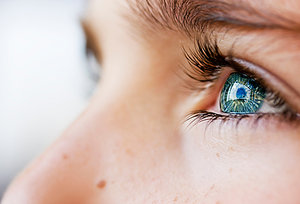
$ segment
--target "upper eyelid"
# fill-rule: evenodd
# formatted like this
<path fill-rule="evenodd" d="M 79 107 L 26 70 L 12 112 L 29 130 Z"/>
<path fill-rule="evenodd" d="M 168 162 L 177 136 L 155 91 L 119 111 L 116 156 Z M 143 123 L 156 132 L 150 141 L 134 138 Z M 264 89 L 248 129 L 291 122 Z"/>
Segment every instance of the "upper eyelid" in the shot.
<path fill-rule="evenodd" d="M 226 56 L 230 56 L 233 58 L 239 59 L 242 61 L 247 62 L 250 72 L 256 73 L 264 78 L 271 76 L 272 80 L 267 80 L 272 86 L 277 88 L 276 84 L 271 83 L 275 80 L 286 87 L 284 91 L 295 92 L 291 95 L 300 97 L 300 93 L 298 89 L 299 84 L 293 73 L 297 73 L 298 67 L 294 65 L 299 64 L 299 50 L 300 40 L 299 36 L 294 33 L 275 30 L 271 31 L 267 30 L 260 30 L 253 32 L 243 32 L 235 31 L 223 34 L 216 33 L 220 40 L 219 42 L 222 47 L 225 45 Z M 226 45 L 231 45 L 231 48 L 226 48 Z"/>
<path fill-rule="evenodd" d="M 284 98 L 287 103 L 298 112 L 300 112 L 300 103 L 299 105 L 300 96 L 295 89 L 279 77 L 274 75 L 274 74 L 259 66 L 246 60 L 245 60 L 238 58 L 230 57 L 230 61 L 231 60 L 239 65 L 239 66 L 233 68 L 237 71 L 245 72 L 249 75 L 255 77 L 253 78 L 258 78 L 261 83 L 272 91 L 277 91 L 282 98 Z M 293 100 L 290 99 L 295 99 Z"/>

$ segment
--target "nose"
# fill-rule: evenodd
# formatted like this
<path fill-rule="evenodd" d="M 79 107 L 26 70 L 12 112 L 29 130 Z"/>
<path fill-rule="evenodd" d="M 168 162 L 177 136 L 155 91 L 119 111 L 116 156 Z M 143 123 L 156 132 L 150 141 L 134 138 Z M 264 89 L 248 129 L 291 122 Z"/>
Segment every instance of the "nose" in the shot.
<path fill-rule="evenodd" d="M 72 204 L 115 203 L 111 201 L 128 197 L 129 193 L 127 190 L 132 188 L 134 182 L 140 185 L 140 183 L 153 183 L 150 177 L 146 177 L 142 174 L 150 169 L 157 168 L 167 168 L 162 165 L 158 165 L 158 159 L 162 155 L 166 155 L 167 150 L 174 147 L 175 143 L 169 142 L 172 135 L 172 141 L 176 141 L 171 133 L 169 138 L 165 137 L 167 133 L 161 130 L 171 130 L 163 120 L 155 120 L 152 118 L 158 118 L 156 114 L 166 113 L 167 109 L 163 106 L 156 106 L 160 109 L 149 111 L 143 111 L 153 107 L 154 100 L 149 100 L 150 95 L 143 95 L 138 92 L 135 95 L 125 95 L 121 98 L 103 96 L 95 96 L 87 109 L 46 152 L 29 165 L 26 170 L 19 175 L 10 187 L 4 197 L 2 204 Z M 158 170 L 157 177 L 161 176 Z M 127 189 L 126 185 L 132 186 Z M 139 180 L 135 180 L 138 176 Z"/>
<path fill-rule="evenodd" d="M 53 145 L 21 174 L 10 187 L 3 200 L 3 204 L 24 203 L 32 204 L 51 203 L 90 203 L 87 201 L 94 200 L 102 201 L 96 196 L 98 191 L 105 189 L 106 183 L 105 172 L 107 169 L 103 168 L 109 160 L 112 151 L 110 142 L 113 142 L 112 132 L 108 133 L 108 129 L 112 130 L 114 128 L 109 128 L 109 115 L 108 111 L 104 111 L 98 110 L 97 115 L 91 107 L 75 122 L 70 127 L 57 142 Z M 111 138 L 109 141 L 107 138 Z"/>
<path fill-rule="evenodd" d="M 138 152 L 146 144 L 150 146 L 151 142 L 146 142 L 147 138 L 145 133 L 141 134 L 144 129 L 138 125 L 139 121 L 135 120 L 137 113 L 133 114 L 134 109 L 130 108 L 135 105 L 127 100 L 131 96 L 125 96 L 128 103 L 121 103 L 122 99 L 111 97 L 113 100 L 108 100 L 109 96 L 95 96 L 87 109 L 46 152 L 38 158 L 23 172 L 19 175 L 10 187 L 4 197 L 3 204 L 12 204 L 16 203 L 29 204 L 71 204 L 82 203 L 86 204 L 91 203 L 112 203 L 107 201 L 108 187 L 109 186 L 110 191 L 114 191 L 113 183 L 119 183 L 126 178 L 122 176 L 126 170 L 126 165 L 131 163 L 135 160 L 139 160 L 138 155 L 133 152 Z"/>

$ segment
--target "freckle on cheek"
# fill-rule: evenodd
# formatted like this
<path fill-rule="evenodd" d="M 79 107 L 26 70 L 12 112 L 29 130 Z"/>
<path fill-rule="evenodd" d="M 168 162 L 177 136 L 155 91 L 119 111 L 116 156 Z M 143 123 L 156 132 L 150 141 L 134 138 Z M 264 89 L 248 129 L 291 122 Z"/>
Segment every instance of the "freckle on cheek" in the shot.
<path fill-rule="evenodd" d="M 126 149 L 126 154 L 132 157 L 134 156 L 134 154 L 132 150 L 128 149 Z"/>
<path fill-rule="evenodd" d="M 106 181 L 104 180 L 102 180 L 98 182 L 97 185 L 98 188 L 101 189 L 105 188 L 106 184 Z"/>
<path fill-rule="evenodd" d="M 62 156 L 64 160 L 66 160 L 70 157 L 66 154 L 63 154 Z"/>

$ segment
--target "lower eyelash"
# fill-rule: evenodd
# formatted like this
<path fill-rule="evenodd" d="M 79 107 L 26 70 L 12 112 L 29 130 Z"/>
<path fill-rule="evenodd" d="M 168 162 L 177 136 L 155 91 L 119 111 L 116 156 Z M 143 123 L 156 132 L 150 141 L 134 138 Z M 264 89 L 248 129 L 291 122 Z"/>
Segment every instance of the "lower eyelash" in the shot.
<path fill-rule="evenodd" d="M 208 127 L 210 125 L 214 122 L 217 121 L 221 121 L 221 124 L 223 124 L 228 121 L 231 120 L 238 120 L 236 121 L 237 127 L 241 120 L 242 120 L 251 116 L 247 115 L 243 115 L 229 114 L 225 115 L 212 112 L 204 111 L 198 111 L 188 115 L 186 121 L 188 122 L 188 126 L 194 126 L 200 123 L 202 123 L 206 122 Z"/>
<path fill-rule="evenodd" d="M 251 119 L 253 123 L 253 125 L 257 125 L 260 120 L 268 118 L 273 118 L 275 117 L 280 121 L 284 120 L 286 122 L 290 122 L 290 124 L 295 123 L 298 125 L 300 122 L 300 115 L 288 110 L 284 112 L 279 114 L 277 113 L 266 113 L 244 114 L 220 114 L 212 112 L 206 111 L 197 111 L 192 113 L 187 116 L 186 121 L 187 123 L 188 121 L 188 127 L 197 125 L 197 124 L 206 122 L 207 126 L 207 127 L 213 123 L 213 122 L 220 121 L 220 125 L 222 125 L 226 123 L 226 122 L 233 121 L 235 124 L 236 128 L 239 126 L 240 122 L 246 119 Z"/>

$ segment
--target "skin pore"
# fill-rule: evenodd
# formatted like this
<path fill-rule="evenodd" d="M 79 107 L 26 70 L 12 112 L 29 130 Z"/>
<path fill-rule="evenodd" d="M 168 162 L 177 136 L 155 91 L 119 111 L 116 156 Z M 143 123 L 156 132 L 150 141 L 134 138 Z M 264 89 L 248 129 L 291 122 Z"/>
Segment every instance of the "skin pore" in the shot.
<path fill-rule="evenodd" d="M 300 187 L 300 128 L 299 124 L 300 100 L 299 62 L 300 34 L 300 2 L 295 0 L 256 1 L 244 0 L 209 1 L 205 0 L 153 0 L 143 1 L 109 0 L 91 0 L 84 19 L 84 26 L 103 69 L 99 85 L 86 110 L 47 151 L 32 163 L 13 182 L 4 197 L 3 204 L 25 203 L 36 204 L 46 204 L 61 203 L 67 204 L 126 203 L 209 203 L 217 204 L 260 203 L 300 203 L 299 191 Z M 220 93 L 229 75 L 236 71 L 246 73 L 251 77 L 259 79 L 269 89 L 278 94 L 289 108 L 289 115 L 277 107 L 267 107 L 264 113 L 251 114 L 246 116 L 222 113 L 220 109 Z M 216 60 L 223 65 L 214 67 L 212 61 L 200 59 L 196 53 L 205 57 L 204 47 L 209 47 L 212 51 L 216 44 L 224 60 Z M 197 57 L 193 62 L 187 60 L 188 56 Z"/>

